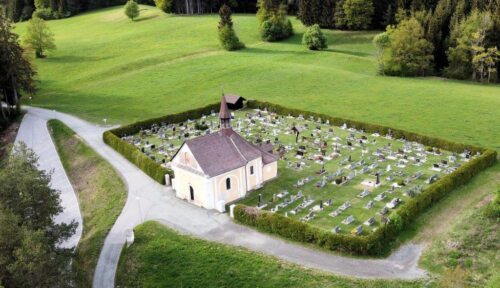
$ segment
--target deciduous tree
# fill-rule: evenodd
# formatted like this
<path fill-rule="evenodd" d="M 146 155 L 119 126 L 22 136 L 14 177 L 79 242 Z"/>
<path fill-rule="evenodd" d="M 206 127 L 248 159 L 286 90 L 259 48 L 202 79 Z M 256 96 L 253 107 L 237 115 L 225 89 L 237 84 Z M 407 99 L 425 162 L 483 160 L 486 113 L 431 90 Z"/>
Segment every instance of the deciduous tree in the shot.
<path fill-rule="evenodd" d="M 33 17 L 28 23 L 26 33 L 24 39 L 24 43 L 33 49 L 37 58 L 42 58 L 46 57 L 45 53 L 46 51 L 55 50 L 56 46 L 54 42 L 53 34 L 44 20 L 37 17 Z"/>
<path fill-rule="evenodd" d="M 134 19 L 138 17 L 140 13 L 138 4 L 133 0 L 129 0 L 125 5 L 124 10 L 125 15 L 133 21 Z"/>
<path fill-rule="evenodd" d="M 389 47 L 390 51 L 387 59 L 384 64 L 385 73 L 390 75 L 407 76 L 424 76 L 431 68 L 433 46 L 425 37 L 423 28 L 415 18 L 410 18 L 399 23 L 398 27 L 389 27 L 387 31 L 389 35 L 390 43 Z"/>

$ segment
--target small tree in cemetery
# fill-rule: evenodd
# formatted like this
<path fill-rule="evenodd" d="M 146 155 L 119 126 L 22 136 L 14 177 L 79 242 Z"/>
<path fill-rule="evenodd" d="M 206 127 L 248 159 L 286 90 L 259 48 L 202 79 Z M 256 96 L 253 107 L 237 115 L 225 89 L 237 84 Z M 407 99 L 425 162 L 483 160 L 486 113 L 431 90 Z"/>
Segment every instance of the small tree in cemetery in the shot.
<path fill-rule="evenodd" d="M 322 32 L 319 25 L 315 23 L 315 25 L 308 27 L 306 31 L 303 36 L 302 43 L 308 47 L 308 49 L 313 50 L 320 50 L 325 49 L 328 47 L 327 42 L 327 40 L 325 36 Z"/>
<path fill-rule="evenodd" d="M 223 4 L 219 11 L 220 19 L 218 27 L 218 31 L 219 39 L 221 46 L 226 50 L 230 51 L 239 50 L 246 46 L 240 41 L 235 32 L 233 27 L 232 16 L 231 18 L 232 13 L 231 9 L 227 4 Z"/>
<path fill-rule="evenodd" d="M 56 45 L 54 43 L 54 39 L 53 34 L 46 23 L 43 19 L 37 17 L 33 17 L 28 23 L 27 30 L 24 40 L 25 44 L 33 49 L 37 58 L 43 58 L 47 56 L 43 52 L 56 49 Z"/>
<path fill-rule="evenodd" d="M 132 21 L 139 16 L 140 12 L 139 11 L 139 7 L 137 3 L 133 0 L 129 0 L 126 4 L 124 8 L 125 10 L 124 12 L 126 16 L 132 20 Z"/>

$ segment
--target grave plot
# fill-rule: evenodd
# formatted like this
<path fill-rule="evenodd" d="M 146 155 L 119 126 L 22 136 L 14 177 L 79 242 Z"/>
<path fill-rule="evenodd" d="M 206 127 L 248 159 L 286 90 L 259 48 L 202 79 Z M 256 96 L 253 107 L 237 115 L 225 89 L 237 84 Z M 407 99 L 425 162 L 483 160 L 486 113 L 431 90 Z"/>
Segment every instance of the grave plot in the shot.
<path fill-rule="evenodd" d="M 242 136 L 256 145 L 272 145 L 275 153 L 280 155 L 278 174 L 278 178 L 251 192 L 238 203 L 281 214 L 334 233 L 343 233 L 357 235 L 366 235 L 384 223 L 391 212 L 397 210 L 400 205 L 446 174 L 451 173 L 463 163 L 477 156 L 465 151 L 459 154 L 449 152 L 400 139 L 393 139 L 391 135 L 368 134 L 348 126 L 337 127 L 319 119 L 278 115 L 267 111 L 247 109 L 233 112 L 232 128 Z M 170 160 L 185 140 L 217 131 L 218 127 L 217 113 L 180 123 L 160 123 L 143 129 L 137 134 L 121 138 L 131 143 L 151 158 L 168 169 Z"/>

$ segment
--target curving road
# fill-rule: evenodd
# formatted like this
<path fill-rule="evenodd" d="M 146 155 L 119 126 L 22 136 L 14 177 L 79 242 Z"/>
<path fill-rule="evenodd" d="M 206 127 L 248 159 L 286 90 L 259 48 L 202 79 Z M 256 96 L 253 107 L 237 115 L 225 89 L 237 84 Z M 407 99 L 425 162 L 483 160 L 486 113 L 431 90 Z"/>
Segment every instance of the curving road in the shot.
<path fill-rule="evenodd" d="M 105 240 L 94 276 L 93 287 L 114 287 L 116 270 L 122 248 L 125 242 L 125 232 L 146 220 L 155 220 L 184 234 L 188 234 L 212 241 L 242 247 L 269 255 L 303 266 L 341 275 L 363 278 L 408 279 L 414 279 L 427 276 L 425 271 L 417 267 L 418 262 L 422 249 L 420 245 L 407 244 L 386 259 L 357 259 L 339 256 L 335 254 L 309 248 L 261 233 L 247 227 L 235 224 L 227 215 L 201 209 L 175 197 L 172 190 L 157 183 L 107 145 L 102 140 L 102 133 L 107 129 L 87 122 L 73 116 L 44 109 L 27 107 L 29 120 L 44 123 L 49 119 L 55 118 L 60 120 L 70 127 L 119 172 L 128 186 L 128 198 L 121 214 Z M 54 153 L 40 151 L 44 153 Z"/>
<path fill-rule="evenodd" d="M 59 245 L 66 248 L 73 248 L 77 246 L 82 234 L 82 218 L 77 197 L 64 169 L 50 135 L 47 126 L 47 118 L 40 118 L 29 113 L 22 120 L 15 142 L 16 146 L 22 141 L 37 154 L 39 158 L 38 161 L 39 169 L 44 170 L 49 173 L 53 173 L 50 185 L 53 189 L 60 191 L 61 206 L 63 207 L 63 212 L 57 215 L 54 219 L 56 223 L 69 223 L 73 220 L 79 223 L 74 235 Z"/>

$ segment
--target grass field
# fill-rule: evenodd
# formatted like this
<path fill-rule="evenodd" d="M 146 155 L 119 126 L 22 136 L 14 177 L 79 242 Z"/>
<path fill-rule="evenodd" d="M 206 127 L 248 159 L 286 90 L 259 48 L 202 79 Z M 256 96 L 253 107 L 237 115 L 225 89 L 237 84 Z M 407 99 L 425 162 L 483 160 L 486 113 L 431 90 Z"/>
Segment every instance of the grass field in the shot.
<path fill-rule="evenodd" d="M 135 242 L 131 247 L 124 250 L 118 267 L 117 282 L 118 287 L 374 287 L 422 287 L 426 281 L 409 282 L 405 281 L 382 281 L 358 280 L 329 275 L 291 265 L 273 258 L 245 250 L 180 235 L 156 222 L 148 222 L 135 228 L 136 236 Z"/>
<path fill-rule="evenodd" d="M 460 142 L 500 149 L 499 133 L 491 133 L 500 127 L 500 119 L 497 108 L 500 104 L 500 85 L 485 85 L 434 78 L 416 79 L 377 76 L 371 39 L 377 32 L 356 32 L 326 31 L 330 45 L 328 50 L 323 52 L 309 52 L 301 44 L 301 36 L 305 28 L 294 18 L 295 36 L 282 43 L 262 43 L 258 36 L 258 25 L 254 15 L 236 15 L 234 21 L 238 35 L 249 47 L 239 52 L 225 52 L 218 47 L 216 28 L 218 19 L 216 15 L 181 17 L 162 14 L 155 7 L 141 6 L 142 17 L 136 22 L 131 22 L 124 16 L 122 7 L 110 8 L 48 23 L 54 33 L 58 49 L 46 59 L 36 61 L 40 79 L 40 91 L 33 101 L 34 105 L 52 108 L 98 122 L 105 118 L 114 123 L 126 123 L 185 110 L 218 101 L 224 84 L 224 91 L 238 93 L 247 97 L 357 120 L 385 125 Z M 25 24 L 19 24 L 17 30 L 21 35 L 25 29 Z"/>
<path fill-rule="evenodd" d="M 110 165 L 80 139 L 73 131 L 58 120 L 50 120 L 49 127 L 58 152 L 66 172 L 77 195 L 83 219 L 83 234 L 76 251 L 74 266 L 76 273 L 77 287 L 91 287 L 94 272 L 102 245 L 107 234 L 116 220 L 122 209 L 126 199 L 126 188 L 120 177 Z"/>
<path fill-rule="evenodd" d="M 500 283 L 500 263 L 498 260 L 498 253 L 500 246 L 498 239 L 500 232 L 500 224 L 498 220 L 500 206 L 497 204 L 489 203 L 496 195 L 490 192 L 488 197 L 473 207 L 466 210 L 466 211 L 453 226 L 450 232 L 440 236 L 424 254 L 421 261 L 424 266 L 432 272 L 443 275 L 439 283 L 441 287 L 499 287 Z"/>

